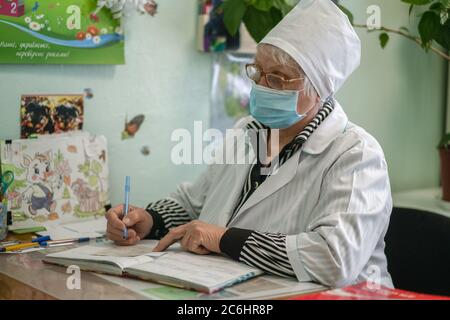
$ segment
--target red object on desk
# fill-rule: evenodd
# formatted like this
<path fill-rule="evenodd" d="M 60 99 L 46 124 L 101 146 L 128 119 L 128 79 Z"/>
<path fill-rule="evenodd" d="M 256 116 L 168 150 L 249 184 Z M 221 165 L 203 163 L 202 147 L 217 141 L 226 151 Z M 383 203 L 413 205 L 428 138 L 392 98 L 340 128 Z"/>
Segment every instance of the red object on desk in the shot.
<path fill-rule="evenodd" d="M 382 286 L 377 289 L 376 290 L 375 285 L 364 282 L 359 284 L 342 288 L 316 293 L 298 296 L 296 297 L 290 298 L 290 300 L 450 300 L 450 297 L 438 296 L 426 294 L 422 294 L 403 290 L 387 288 Z"/>
<path fill-rule="evenodd" d="M 8 16 L 17 17 L 24 15 L 25 11 L 24 0 L 0 0 L 0 15 L 4 15 Z"/>

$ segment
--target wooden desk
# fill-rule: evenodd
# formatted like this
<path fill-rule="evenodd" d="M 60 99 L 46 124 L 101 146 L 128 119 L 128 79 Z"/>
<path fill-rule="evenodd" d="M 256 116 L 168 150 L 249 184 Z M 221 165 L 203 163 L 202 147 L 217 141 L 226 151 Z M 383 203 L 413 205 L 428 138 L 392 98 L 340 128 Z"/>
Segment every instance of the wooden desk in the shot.
<path fill-rule="evenodd" d="M 66 281 L 71 274 L 67 274 L 65 268 L 46 264 L 42 262 L 43 251 L 37 251 L 24 254 L 0 254 L 0 299 L 106 299 L 143 299 L 142 296 L 118 285 L 112 283 L 101 278 L 90 272 L 81 272 L 81 289 L 69 290 L 66 285 Z M 30 240 L 32 236 L 30 233 L 25 235 L 8 235 L 7 240 Z"/>
<path fill-rule="evenodd" d="M 144 295 L 140 294 L 120 285 L 126 281 L 136 281 L 118 277 L 108 277 L 115 282 L 110 281 L 95 273 L 81 271 L 81 288 L 72 290 L 68 289 L 66 284 L 67 280 L 72 274 L 66 273 L 66 268 L 59 266 L 46 264 L 42 262 L 42 258 L 46 253 L 69 249 L 75 246 L 67 246 L 63 247 L 56 247 L 45 250 L 32 252 L 23 254 L 0 254 L 0 299 L 40 299 L 45 300 L 49 299 L 80 300 L 138 299 L 149 299 Z M 32 234 L 26 235 L 9 235 L 7 240 L 15 240 L 19 239 L 24 241 L 31 240 Z"/>

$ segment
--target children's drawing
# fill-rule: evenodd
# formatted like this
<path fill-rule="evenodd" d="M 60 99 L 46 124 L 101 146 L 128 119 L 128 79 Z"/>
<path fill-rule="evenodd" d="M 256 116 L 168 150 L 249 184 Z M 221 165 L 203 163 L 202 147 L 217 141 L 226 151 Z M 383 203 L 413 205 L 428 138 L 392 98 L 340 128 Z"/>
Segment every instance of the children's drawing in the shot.
<path fill-rule="evenodd" d="M 45 225 L 46 222 L 59 223 L 69 223 L 81 218 L 93 217 L 105 214 L 105 206 L 109 205 L 108 188 L 108 164 L 106 160 L 106 140 L 103 136 L 92 137 L 84 132 L 60 136 L 42 136 L 36 139 L 16 140 L 7 146 L 4 142 L 0 142 L 0 148 L 2 163 L 2 170 L 11 170 L 15 175 L 15 179 L 8 192 L 8 209 L 12 211 L 13 224 L 25 224 L 30 221 Z"/>
<path fill-rule="evenodd" d="M 82 129 L 83 121 L 83 95 L 68 96 L 54 95 L 23 95 L 21 101 L 21 137 L 26 138 L 35 135 L 58 133 Z"/>

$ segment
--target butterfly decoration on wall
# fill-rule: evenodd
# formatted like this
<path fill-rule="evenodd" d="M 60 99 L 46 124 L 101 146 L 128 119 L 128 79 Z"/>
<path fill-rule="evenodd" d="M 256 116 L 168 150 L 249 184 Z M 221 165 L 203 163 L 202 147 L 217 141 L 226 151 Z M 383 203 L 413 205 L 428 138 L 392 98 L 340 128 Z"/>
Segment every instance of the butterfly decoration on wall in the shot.
<path fill-rule="evenodd" d="M 145 116 L 141 114 L 139 115 L 138 115 L 133 118 L 128 122 L 126 117 L 125 122 L 125 127 L 123 132 L 122 133 L 122 140 L 133 138 L 135 135 L 139 130 L 145 118 Z"/>

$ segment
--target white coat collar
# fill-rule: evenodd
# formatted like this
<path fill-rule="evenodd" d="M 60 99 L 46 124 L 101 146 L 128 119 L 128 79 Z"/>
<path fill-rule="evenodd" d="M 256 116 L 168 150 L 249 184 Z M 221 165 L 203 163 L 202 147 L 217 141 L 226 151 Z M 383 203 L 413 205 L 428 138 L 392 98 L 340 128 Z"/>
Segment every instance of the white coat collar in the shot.
<path fill-rule="evenodd" d="M 338 101 L 335 100 L 334 110 L 330 114 L 318 127 L 303 145 L 302 151 L 311 154 L 318 154 L 324 151 L 334 140 L 340 133 L 344 132 L 348 122 L 348 118 Z"/>

